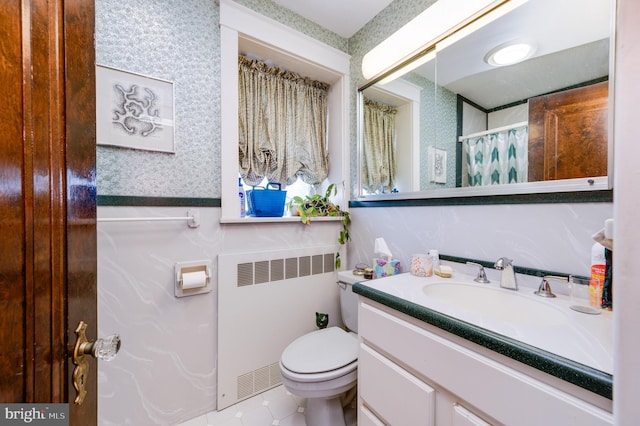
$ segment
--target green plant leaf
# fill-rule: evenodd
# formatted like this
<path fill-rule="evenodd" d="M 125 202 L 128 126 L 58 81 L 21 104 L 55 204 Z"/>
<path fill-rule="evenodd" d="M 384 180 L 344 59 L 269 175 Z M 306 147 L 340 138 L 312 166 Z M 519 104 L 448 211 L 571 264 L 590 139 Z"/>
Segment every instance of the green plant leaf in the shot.
<path fill-rule="evenodd" d="M 301 221 L 306 224 L 310 224 L 310 221 L 306 214 L 307 213 L 303 210 L 300 210 L 300 213 Z"/>
<path fill-rule="evenodd" d="M 334 197 L 337 193 L 337 187 L 333 183 L 328 186 L 326 191 L 325 194 L 325 199 L 327 199 L 328 200 L 331 196 L 333 191 L 333 193 Z"/>
<path fill-rule="evenodd" d="M 292 197 L 289 208 L 293 210 L 294 206 L 301 219 L 301 222 L 310 225 L 311 223 L 311 217 L 325 216 L 329 216 L 333 217 L 342 216 L 342 229 L 339 234 L 338 241 L 342 246 L 350 240 L 350 236 L 348 231 L 348 227 L 351 222 L 349 212 L 342 211 L 339 205 L 334 204 L 330 201 L 330 197 L 338 193 L 336 185 L 332 183 L 327 188 L 324 195 L 318 194 L 308 195 L 304 197 L 296 196 Z M 340 254 L 336 253 L 336 267 L 339 268 L 341 263 Z"/>

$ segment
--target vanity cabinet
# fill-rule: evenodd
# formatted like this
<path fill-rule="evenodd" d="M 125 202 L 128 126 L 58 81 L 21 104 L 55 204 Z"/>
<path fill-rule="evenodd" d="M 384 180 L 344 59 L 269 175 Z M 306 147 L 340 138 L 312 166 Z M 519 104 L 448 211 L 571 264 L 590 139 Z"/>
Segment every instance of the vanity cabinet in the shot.
<path fill-rule="evenodd" d="M 488 425 L 613 425 L 613 417 L 611 413 L 550 383 L 531 370 L 515 368 L 497 354 L 494 358 L 486 348 L 474 348 L 474 344 L 434 326 L 361 296 L 359 303 L 359 328 L 360 344 L 358 374 L 359 414 L 358 425 L 433 425 L 437 426 Z"/>

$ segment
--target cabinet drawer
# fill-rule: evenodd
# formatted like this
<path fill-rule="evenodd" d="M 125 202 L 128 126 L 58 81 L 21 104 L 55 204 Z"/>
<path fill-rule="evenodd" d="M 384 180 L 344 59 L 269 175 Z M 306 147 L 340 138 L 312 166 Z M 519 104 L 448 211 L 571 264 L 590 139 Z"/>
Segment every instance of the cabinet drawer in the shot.
<path fill-rule="evenodd" d="M 392 425 L 417 425 L 430 426 L 434 425 L 435 390 L 405 370 L 364 344 L 361 344 L 359 353 L 358 366 L 359 375 L 358 380 L 359 392 L 364 403 L 369 407 L 386 423 Z"/>
<path fill-rule="evenodd" d="M 385 424 L 381 421 L 368 409 L 364 406 L 360 405 L 358 416 L 358 426 L 385 426 Z"/>
<path fill-rule="evenodd" d="M 492 426 L 480 418 L 464 407 L 455 403 L 453 406 L 453 426 Z"/>

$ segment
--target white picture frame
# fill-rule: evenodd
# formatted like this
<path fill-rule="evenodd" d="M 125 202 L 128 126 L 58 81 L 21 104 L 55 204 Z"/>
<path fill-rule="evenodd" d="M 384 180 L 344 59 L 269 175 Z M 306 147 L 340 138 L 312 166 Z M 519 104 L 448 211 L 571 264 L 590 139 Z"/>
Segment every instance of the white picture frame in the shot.
<path fill-rule="evenodd" d="M 96 66 L 96 144 L 142 150 L 175 153 L 174 98 L 173 82 L 103 66 Z"/>
<path fill-rule="evenodd" d="M 435 183 L 439 183 L 446 184 L 447 180 L 447 151 L 431 147 L 429 147 L 430 169 L 430 181 Z"/>

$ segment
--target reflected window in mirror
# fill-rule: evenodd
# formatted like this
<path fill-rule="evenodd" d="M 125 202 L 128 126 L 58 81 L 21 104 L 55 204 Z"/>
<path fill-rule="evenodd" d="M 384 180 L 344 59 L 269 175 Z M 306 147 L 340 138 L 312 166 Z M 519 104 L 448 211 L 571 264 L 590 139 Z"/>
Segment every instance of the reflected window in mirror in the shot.
<path fill-rule="evenodd" d="M 366 194 L 389 193 L 397 191 L 395 185 L 397 166 L 395 157 L 396 147 L 396 117 L 398 110 L 391 106 L 365 97 L 363 104 L 363 146 L 362 169 L 362 187 Z"/>
<path fill-rule="evenodd" d="M 390 82 L 369 87 L 360 93 L 362 98 L 366 97 L 393 107 L 397 110 L 396 119 L 396 147 L 395 156 L 396 160 L 395 193 L 403 193 L 421 191 L 428 187 L 429 180 L 427 164 L 428 160 L 428 146 L 433 146 L 436 137 L 435 90 L 435 84 L 421 76 L 411 73 L 403 77 Z M 361 154 L 365 154 L 365 148 L 361 147 Z M 455 104 L 452 111 L 455 120 Z"/>

